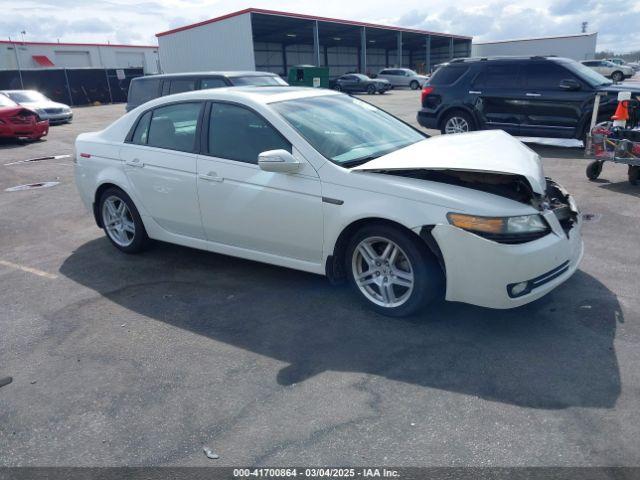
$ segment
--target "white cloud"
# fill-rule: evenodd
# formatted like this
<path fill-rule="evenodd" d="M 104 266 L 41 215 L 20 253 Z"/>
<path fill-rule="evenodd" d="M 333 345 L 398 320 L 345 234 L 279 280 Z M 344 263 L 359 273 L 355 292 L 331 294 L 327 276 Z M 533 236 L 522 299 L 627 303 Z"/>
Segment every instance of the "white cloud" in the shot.
<path fill-rule="evenodd" d="M 407 0 L 390 4 L 387 0 L 359 0 L 348 2 L 341 0 L 306 1 L 286 0 L 153 0 L 139 2 L 123 0 L 3 0 L 3 14 L 0 18 L 0 38 L 20 38 L 19 31 L 27 30 L 26 40 L 56 41 L 129 42 L 156 44 L 155 33 L 252 6 L 324 16 L 377 22 L 473 36 L 478 40 L 495 40 L 536 36 L 579 33 L 581 21 L 589 21 L 589 31 L 599 31 L 598 49 L 610 49 L 621 52 L 640 48 L 640 37 L 637 33 L 640 22 L 640 2 L 636 0 L 525 0 L 516 3 L 505 0 L 489 0 L 489 3 L 475 0 L 458 0 L 455 5 L 435 0 Z"/>

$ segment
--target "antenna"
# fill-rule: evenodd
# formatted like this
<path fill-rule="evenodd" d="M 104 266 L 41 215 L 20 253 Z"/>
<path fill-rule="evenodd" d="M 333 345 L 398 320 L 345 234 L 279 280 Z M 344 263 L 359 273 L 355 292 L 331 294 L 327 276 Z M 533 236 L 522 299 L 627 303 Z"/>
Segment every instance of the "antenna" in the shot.
<path fill-rule="evenodd" d="M 588 25 L 588 21 L 583 21 L 581 24 L 581 33 L 586 33 Z"/>

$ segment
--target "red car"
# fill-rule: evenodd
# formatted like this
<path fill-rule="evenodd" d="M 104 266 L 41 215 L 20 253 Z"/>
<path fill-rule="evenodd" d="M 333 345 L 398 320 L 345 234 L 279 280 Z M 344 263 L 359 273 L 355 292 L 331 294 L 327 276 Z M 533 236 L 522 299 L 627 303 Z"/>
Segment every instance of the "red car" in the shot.
<path fill-rule="evenodd" d="M 49 124 L 49 120 L 41 120 L 37 113 L 30 110 L 19 105 L 4 95 L 0 93 L 0 138 L 8 138 L 37 140 L 48 134 Z"/>

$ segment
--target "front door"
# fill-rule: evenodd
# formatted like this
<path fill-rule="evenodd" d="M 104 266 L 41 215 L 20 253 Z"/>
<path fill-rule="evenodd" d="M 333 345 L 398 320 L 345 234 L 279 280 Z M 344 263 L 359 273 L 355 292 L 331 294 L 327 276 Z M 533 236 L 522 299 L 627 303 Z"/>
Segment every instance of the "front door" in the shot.
<path fill-rule="evenodd" d="M 322 258 L 323 228 L 321 185 L 316 172 L 279 132 L 260 115 L 246 107 L 227 103 L 212 103 L 208 123 L 208 135 L 202 150 L 207 153 L 198 156 L 198 191 L 203 224 L 208 240 L 248 251 L 319 264 Z M 259 153 L 275 149 L 287 149 L 304 164 L 298 173 L 288 174 L 262 171 L 257 163 Z"/>
<path fill-rule="evenodd" d="M 121 149 L 120 156 L 124 163 L 124 169 L 136 196 L 150 216 L 163 228 L 169 232 L 196 238 L 204 238 L 199 209 L 196 187 L 196 165 L 195 144 L 198 120 L 203 102 L 187 102 L 160 107 L 146 113 L 139 120 L 133 135 Z"/>
<path fill-rule="evenodd" d="M 540 61 L 526 64 L 522 66 L 525 90 L 525 95 L 523 99 L 524 115 L 522 122 L 520 135 L 525 136 L 563 138 L 573 138 L 580 123 L 585 105 L 594 99 L 593 89 L 581 81 L 565 68 L 551 61 Z M 560 83 L 564 80 L 571 80 L 582 86 L 579 90 L 568 90 L 560 88 Z"/>

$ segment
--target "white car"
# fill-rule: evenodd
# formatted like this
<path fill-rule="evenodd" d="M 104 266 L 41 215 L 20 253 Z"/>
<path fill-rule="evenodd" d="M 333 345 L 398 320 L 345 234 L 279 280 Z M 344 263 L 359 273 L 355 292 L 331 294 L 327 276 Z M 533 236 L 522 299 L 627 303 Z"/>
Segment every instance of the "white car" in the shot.
<path fill-rule="evenodd" d="M 544 175 L 539 155 L 503 131 L 486 131 L 432 138 L 362 100 L 329 90 L 294 87 L 237 87 L 189 92 L 155 99 L 131 111 L 101 132 L 81 134 L 76 141 L 75 176 L 80 195 L 114 246 L 127 253 L 141 252 L 149 238 L 328 276 L 332 280 L 348 279 L 360 297 L 379 312 L 394 316 L 408 315 L 443 294 L 449 300 L 496 308 L 517 307 L 543 296 L 571 276 L 582 257 L 581 220 L 572 197 Z"/>
<path fill-rule="evenodd" d="M 631 77 L 636 73 L 629 65 L 620 65 L 607 60 L 586 60 L 581 62 L 584 65 L 594 70 L 604 76 L 610 78 L 615 82 L 620 82 L 627 78 Z"/>
<path fill-rule="evenodd" d="M 3 93 L 15 102 L 36 112 L 42 120 L 49 120 L 50 124 L 61 123 L 68 123 L 72 121 L 73 117 L 73 112 L 69 106 L 61 103 L 55 102 L 36 90 L 4 90 L 0 92 Z"/>
<path fill-rule="evenodd" d="M 385 79 L 394 87 L 409 87 L 413 90 L 416 90 L 422 87 L 428 78 L 427 76 L 417 74 L 415 71 L 407 68 L 389 68 L 381 70 L 378 74 L 376 78 Z"/>

